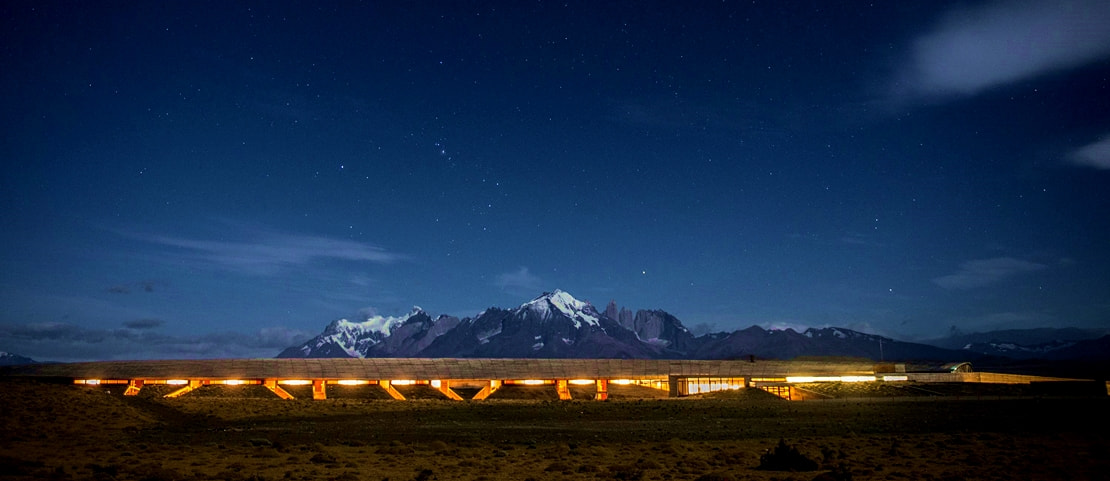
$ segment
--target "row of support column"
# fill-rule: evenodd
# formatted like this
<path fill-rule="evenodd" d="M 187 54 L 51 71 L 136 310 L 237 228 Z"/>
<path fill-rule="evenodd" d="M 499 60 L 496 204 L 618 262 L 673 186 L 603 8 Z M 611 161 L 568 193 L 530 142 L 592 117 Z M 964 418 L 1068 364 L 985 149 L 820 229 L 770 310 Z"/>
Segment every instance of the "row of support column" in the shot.
<path fill-rule="evenodd" d="M 260 381 L 236 381 L 235 384 L 260 384 L 279 397 L 288 400 L 295 397 L 280 386 L 278 379 L 265 379 Z M 193 379 L 163 397 L 172 398 L 181 396 L 206 385 L 223 384 L 223 381 L 217 381 Z M 460 401 L 465 399 L 452 389 L 450 381 L 446 380 L 431 381 L 431 386 L 450 399 Z M 490 380 L 471 400 L 485 400 L 504 385 L 504 380 Z M 166 381 L 147 381 L 138 379 L 127 381 L 125 396 L 136 396 L 145 384 L 166 384 Z M 313 400 L 327 400 L 327 380 L 315 379 L 311 381 Z M 368 384 L 376 384 L 383 388 L 394 400 L 405 400 L 404 395 L 396 389 L 390 380 L 368 381 Z M 595 388 L 595 400 L 608 400 L 608 380 L 604 379 L 594 380 Z M 569 386 L 569 380 L 559 379 L 554 382 L 560 400 L 572 400 Z M 111 383 L 122 383 L 126 381 L 112 381 Z M 85 384 L 80 380 L 75 382 Z"/>

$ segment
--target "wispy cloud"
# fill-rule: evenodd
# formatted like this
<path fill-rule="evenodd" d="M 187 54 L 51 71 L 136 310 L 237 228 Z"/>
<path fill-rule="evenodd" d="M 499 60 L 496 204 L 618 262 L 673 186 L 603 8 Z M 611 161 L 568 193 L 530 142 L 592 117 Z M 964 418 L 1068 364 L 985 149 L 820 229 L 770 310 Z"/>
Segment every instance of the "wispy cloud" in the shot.
<path fill-rule="evenodd" d="M 1073 164 L 1105 170 L 1110 170 L 1110 134 L 1098 141 L 1087 145 L 1077 150 L 1070 155 L 1069 159 Z"/>
<path fill-rule="evenodd" d="M 917 95 L 969 95 L 993 87 L 1051 72 L 1072 68 L 1110 57 L 1110 2 L 1103 0 L 1011 0 L 990 3 L 976 8 L 960 8 L 949 12 L 934 30 L 915 40 L 911 62 L 900 79 L 901 87 Z"/>
<path fill-rule="evenodd" d="M 229 332 L 212 333 L 199 336 L 179 336 L 160 334 L 149 329 L 134 326 L 150 324 L 144 320 L 125 323 L 126 329 L 90 329 L 67 323 L 0 324 L 0 350 L 18 353 L 40 361 L 78 361 L 128 359 L 191 359 L 272 357 L 285 348 L 303 342 L 311 337 L 310 333 L 282 327 L 263 328 L 253 333 Z"/>
<path fill-rule="evenodd" d="M 527 267 L 521 266 L 515 271 L 499 274 L 496 279 L 496 285 L 502 290 L 513 294 L 534 295 L 543 290 L 543 281 L 537 276 L 530 273 Z"/>
<path fill-rule="evenodd" d="M 974 260 L 963 263 L 956 273 L 931 279 L 935 284 L 946 289 L 967 290 L 988 286 L 1018 275 L 1041 270 L 1047 268 L 1047 265 L 1009 257 L 1001 257 L 986 259 Z"/>
<path fill-rule="evenodd" d="M 288 268 L 300 266 L 323 260 L 336 260 L 385 264 L 403 260 L 404 256 L 368 243 L 317 236 L 295 234 L 256 228 L 241 228 L 229 235 L 239 236 L 242 240 L 214 240 L 150 234 L 127 234 L 131 237 L 167 248 L 160 256 L 167 259 L 204 264 L 244 272 L 263 275 L 276 273 Z"/>

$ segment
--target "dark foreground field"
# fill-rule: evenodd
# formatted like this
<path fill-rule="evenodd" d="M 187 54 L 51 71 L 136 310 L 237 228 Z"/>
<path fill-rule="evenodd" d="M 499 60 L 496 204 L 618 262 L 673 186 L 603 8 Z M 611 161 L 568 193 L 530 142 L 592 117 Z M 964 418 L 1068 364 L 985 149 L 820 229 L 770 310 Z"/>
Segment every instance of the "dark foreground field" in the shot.
<path fill-rule="evenodd" d="M 606 402 L 504 399 L 475 402 L 378 400 L 369 395 L 319 401 L 281 401 L 260 387 L 206 388 L 178 399 L 163 399 L 158 389 L 145 388 L 140 396 L 127 398 L 101 388 L 0 380 L 0 479 L 237 480 L 545 480 L 595 479 L 650 480 L 782 480 L 841 479 L 868 480 L 1109 479 L 1110 446 L 1104 420 L 1110 400 L 1096 397 L 1031 397 L 933 396 L 788 402 L 754 389 L 697 399 L 619 399 Z M 819 464 L 816 472 L 759 471 L 760 455 L 782 439 Z M 519 397 L 547 397 L 545 391 Z"/>

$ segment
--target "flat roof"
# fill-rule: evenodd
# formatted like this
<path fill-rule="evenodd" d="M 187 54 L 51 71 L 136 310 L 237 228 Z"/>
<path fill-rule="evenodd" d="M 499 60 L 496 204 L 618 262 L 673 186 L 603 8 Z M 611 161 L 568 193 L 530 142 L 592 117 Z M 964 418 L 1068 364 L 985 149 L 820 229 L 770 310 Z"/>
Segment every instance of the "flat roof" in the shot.
<path fill-rule="evenodd" d="M 838 375 L 868 375 L 874 373 L 875 365 L 871 362 L 842 362 L 758 360 L 656 360 L 634 359 L 488 359 L 436 358 L 356 358 L 288 359 L 255 359 L 173 360 L 109 361 L 98 362 L 34 364 L 0 367 L 0 375 L 84 379 L 403 379 L 427 380 L 448 379 L 657 379 L 671 376 L 740 377 L 768 377 Z"/>

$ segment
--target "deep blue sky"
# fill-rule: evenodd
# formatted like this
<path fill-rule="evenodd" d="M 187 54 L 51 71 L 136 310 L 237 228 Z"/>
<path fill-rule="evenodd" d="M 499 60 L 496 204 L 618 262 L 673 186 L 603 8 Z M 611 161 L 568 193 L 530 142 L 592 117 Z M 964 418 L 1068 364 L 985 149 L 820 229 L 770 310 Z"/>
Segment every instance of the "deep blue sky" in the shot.
<path fill-rule="evenodd" d="M 0 349 L 44 360 L 269 356 L 340 317 L 405 314 L 415 303 L 435 314 L 470 316 L 489 306 L 511 307 L 558 287 L 601 308 L 612 298 L 626 307 L 667 309 L 689 325 L 731 330 L 756 324 L 767 327 L 841 326 L 907 339 L 938 337 L 954 326 L 966 331 L 1043 326 L 1110 327 L 1110 3 L 1100 0 L 846 3 L 784 2 L 445 2 L 338 4 L 267 2 L 4 2 L 0 7 L 0 155 L 3 159 L 0 193 Z"/>

